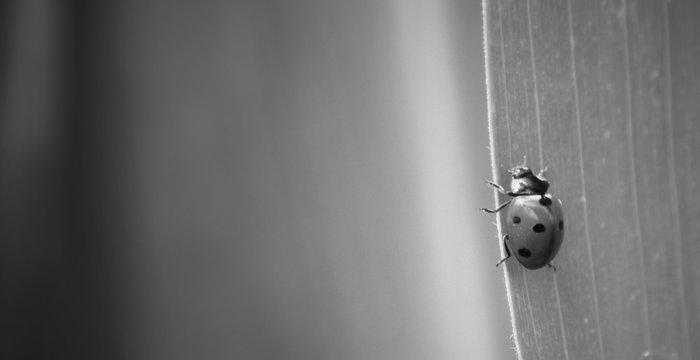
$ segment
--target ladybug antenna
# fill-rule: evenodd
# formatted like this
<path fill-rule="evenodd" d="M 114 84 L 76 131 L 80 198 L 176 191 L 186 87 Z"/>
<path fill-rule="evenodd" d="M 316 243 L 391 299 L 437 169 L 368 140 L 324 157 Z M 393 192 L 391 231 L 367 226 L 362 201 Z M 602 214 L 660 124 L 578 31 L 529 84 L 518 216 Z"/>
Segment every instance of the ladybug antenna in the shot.
<path fill-rule="evenodd" d="M 524 155 L 523 158 L 523 162 L 521 166 L 522 167 L 526 167 L 527 159 L 526 155 Z"/>

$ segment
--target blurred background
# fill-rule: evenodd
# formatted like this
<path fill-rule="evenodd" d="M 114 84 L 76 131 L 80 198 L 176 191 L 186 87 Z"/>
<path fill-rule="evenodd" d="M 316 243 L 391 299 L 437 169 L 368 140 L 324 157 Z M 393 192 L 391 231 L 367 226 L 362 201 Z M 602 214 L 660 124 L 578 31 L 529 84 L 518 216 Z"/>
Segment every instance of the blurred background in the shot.
<path fill-rule="evenodd" d="M 482 182 L 491 177 L 488 138 L 480 2 L 451 0 L 337 1 L 222 1 L 147 0 L 111 2 L 35 0 L 2 2 L 0 15 L 0 359 L 515 359 L 502 271 L 493 266 L 500 257 L 493 219 L 477 209 L 494 204 L 493 193 Z"/>

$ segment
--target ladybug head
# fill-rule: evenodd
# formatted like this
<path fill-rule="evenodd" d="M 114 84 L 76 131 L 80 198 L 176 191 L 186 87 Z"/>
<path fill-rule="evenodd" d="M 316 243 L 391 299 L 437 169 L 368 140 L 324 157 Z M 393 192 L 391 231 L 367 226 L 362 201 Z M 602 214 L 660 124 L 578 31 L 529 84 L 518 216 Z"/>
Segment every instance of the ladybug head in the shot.
<path fill-rule="evenodd" d="M 508 173 L 511 174 L 514 179 L 524 178 L 525 177 L 533 174 L 531 169 L 527 167 L 523 166 L 517 166 L 508 170 Z"/>

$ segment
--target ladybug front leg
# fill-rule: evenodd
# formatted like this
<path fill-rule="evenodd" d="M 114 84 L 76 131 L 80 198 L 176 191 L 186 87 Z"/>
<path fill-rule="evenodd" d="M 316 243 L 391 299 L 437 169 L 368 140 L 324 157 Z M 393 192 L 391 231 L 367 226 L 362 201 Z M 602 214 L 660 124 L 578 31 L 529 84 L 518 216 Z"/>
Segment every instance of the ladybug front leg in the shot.
<path fill-rule="evenodd" d="M 490 181 L 485 181 L 487 182 L 485 183 L 494 188 L 499 192 L 502 194 L 507 195 L 509 195 L 508 194 L 502 186 L 494 182 L 489 180 Z"/>
<path fill-rule="evenodd" d="M 512 199 L 500 205 L 495 209 L 493 209 L 481 208 L 480 210 L 487 213 L 495 213 L 501 210 L 511 203 Z"/>
<path fill-rule="evenodd" d="M 509 258 L 511 257 L 511 252 L 510 254 L 509 248 L 506 241 L 506 240 L 510 239 L 509 238 L 507 234 L 503 236 L 503 243 L 505 251 L 507 256 L 500 260 L 496 265 L 497 268 L 498 266 Z"/>

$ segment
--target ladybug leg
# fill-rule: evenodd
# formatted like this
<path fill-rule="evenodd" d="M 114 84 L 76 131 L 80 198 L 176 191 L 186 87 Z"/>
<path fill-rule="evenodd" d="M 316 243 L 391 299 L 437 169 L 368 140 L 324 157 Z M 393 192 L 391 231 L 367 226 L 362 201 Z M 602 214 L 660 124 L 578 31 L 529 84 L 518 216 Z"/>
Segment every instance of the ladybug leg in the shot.
<path fill-rule="evenodd" d="M 547 172 L 548 168 L 546 165 L 544 168 L 540 170 L 540 171 L 537 175 L 537 177 L 541 178 L 545 178 L 544 177 L 543 175 Z"/>
<path fill-rule="evenodd" d="M 496 266 L 497 267 L 506 260 L 511 257 L 511 254 L 508 246 L 506 242 L 509 238 L 508 235 L 504 235 L 503 238 L 503 242 L 504 248 L 506 252 L 506 256 L 497 263 Z"/>
<path fill-rule="evenodd" d="M 500 205 L 495 209 L 493 209 L 481 208 L 480 210 L 487 213 L 495 213 L 501 210 L 507 206 L 512 200 L 512 199 Z"/>
<path fill-rule="evenodd" d="M 550 263 L 547 264 L 548 268 L 554 269 L 552 270 L 556 272 L 556 267 Z"/>
<path fill-rule="evenodd" d="M 502 194 L 507 195 L 507 193 L 504 188 L 500 185 L 497 184 L 492 181 L 486 181 L 486 184 L 494 188 L 499 192 Z"/>
<path fill-rule="evenodd" d="M 547 198 L 545 194 L 542 194 L 540 199 L 539 202 L 541 204 L 545 206 L 549 206 L 552 204 L 552 200 L 549 198 Z"/>

